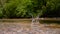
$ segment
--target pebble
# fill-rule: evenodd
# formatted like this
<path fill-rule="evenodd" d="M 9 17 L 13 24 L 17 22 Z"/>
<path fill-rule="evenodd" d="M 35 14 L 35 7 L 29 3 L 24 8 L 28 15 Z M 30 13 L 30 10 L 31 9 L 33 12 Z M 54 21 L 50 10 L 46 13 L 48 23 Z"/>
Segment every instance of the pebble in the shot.
<path fill-rule="evenodd" d="M 26 28 L 26 25 L 24 28 L 23 25 L 13 24 L 1 24 L 0 27 L 0 34 L 60 34 L 60 29 L 56 28 L 57 29 L 46 28 L 44 29 L 42 28 L 43 29 L 37 28 L 36 29 L 32 28 L 28 29 L 30 28 Z"/>

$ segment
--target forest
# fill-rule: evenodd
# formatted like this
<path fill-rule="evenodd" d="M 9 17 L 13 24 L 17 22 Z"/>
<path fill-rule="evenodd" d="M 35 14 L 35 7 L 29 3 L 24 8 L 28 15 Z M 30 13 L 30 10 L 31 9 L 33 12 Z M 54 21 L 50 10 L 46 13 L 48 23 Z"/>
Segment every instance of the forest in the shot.
<path fill-rule="evenodd" d="M 35 16 L 39 15 L 39 17 L 60 17 L 60 0 L 0 0 L 0 18 L 31 18 L 32 16 L 37 17 Z"/>

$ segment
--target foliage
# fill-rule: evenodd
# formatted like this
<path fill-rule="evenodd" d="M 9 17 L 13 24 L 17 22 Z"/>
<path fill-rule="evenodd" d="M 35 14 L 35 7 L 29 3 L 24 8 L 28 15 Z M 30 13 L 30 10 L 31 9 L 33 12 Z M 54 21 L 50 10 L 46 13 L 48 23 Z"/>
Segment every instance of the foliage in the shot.
<path fill-rule="evenodd" d="M 0 8 L 0 15 L 2 15 L 3 14 L 3 17 L 5 17 L 5 18 L 16 18 L 16 17 L 31 17 L 31 16 L 34 16 L 35 17 L 39 15 L 40 16 L 44 14 L 49 13 L 47 14 L 48 15 L 48 14 L 55 14 L 56 11 L 58 13 L 59 12 L 60 13 L 60 10 L 59 9 L 60 9 L 60 0 L 4 0 L 4 1 L 2 1 L 0 0 L 0 5 L 2 7 L 2 9 Z M 58 11 L 58 12 L 57 11 Z"/>
<path fill-rule="evenodd" d="M 45 13 L 45 17 L 60 17 L 60 9 L 59 11 L 60 7 L 60 0 L 47 0 L 46 7 L 47 11 Z"/>
<path fill-rule="evenodd" d="M 2 18 L 3 17 L 2 8 L 0 8 L 0 18 Z"/>

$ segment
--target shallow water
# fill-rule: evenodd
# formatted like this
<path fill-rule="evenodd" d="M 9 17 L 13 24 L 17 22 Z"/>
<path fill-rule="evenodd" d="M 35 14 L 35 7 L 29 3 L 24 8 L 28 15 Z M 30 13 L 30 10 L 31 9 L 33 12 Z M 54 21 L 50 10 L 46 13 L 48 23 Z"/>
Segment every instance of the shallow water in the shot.
<path fill-rule="evenodd" d="M 60 34 L 60 28 L 47 28 L 43 25 L 39 25 L 41 26 L 35 24 L 35 27 L 34 24 L 32 28 L 30 24 L 27 25 L 26 23 L 26 25 L 18 23 L 0 23 L 0 34 Z"/>

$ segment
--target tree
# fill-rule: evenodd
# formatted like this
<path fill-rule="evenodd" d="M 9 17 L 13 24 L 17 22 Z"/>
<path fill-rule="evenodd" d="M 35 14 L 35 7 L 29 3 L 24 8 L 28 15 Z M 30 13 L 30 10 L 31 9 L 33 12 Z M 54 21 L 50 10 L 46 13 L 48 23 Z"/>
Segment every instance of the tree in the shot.
<path fill-rule="evenodd" d="M 0 6 L 0 18 L 2 18 L 3 17 L 2 8 Z"/>
<path fill-rule="evenodd" d="M 15 17 L 13 16 L 18 17 L 24 17 L 28 11 L 29 9 L 28 8 L 28 4 L 30 7 L 31 3 L 31 0 L 10 0 L 8 4 L 7 2 L 4 6 L 4 15 L 7 17 Z"/>
<path fill-rule="evenodd" d="M 60 15 L 60 9 L 59 11 L 60 7 L 59 9 L 60 5 L 60 0 L 47 0 L 46 5 L 46 9 L 47 9 L 45 13 L 45 17 L 56 17 Z"/>
<path fill-rule="evenodd" d="M 0 0 L 0 18 L 2 18 L 3 14 L 2 12 L 3 8 L 3 4 L 6 2 L 4 0 Z"/>
<path fill-rule="evenodd" d="M 3 12 L 3 8 L 5 3 L 9 1 L 5 0 L 0 0 L 0 18 L 3 18 L 3 14 L 4 16 Z"/>
<path fill-rule="evenodd" d="M 60 1 L 58 0 L 7 0 L 9 1 L 5 1 L 5 4 L 3 1 L 3 13 L 4 17 L 12 18 L 13 17 L 32 17 L 32 16 L 36 18 L 37 16 L 38 18 L 45 13 L 46 12 L 53 12 L 55 9 L 57 11 L 59 9 L 60 5 L 59 6 L 60 2 L 59 4 Z M 38 17 L 38 16 L 39 16 L 39 17 Z"/>

